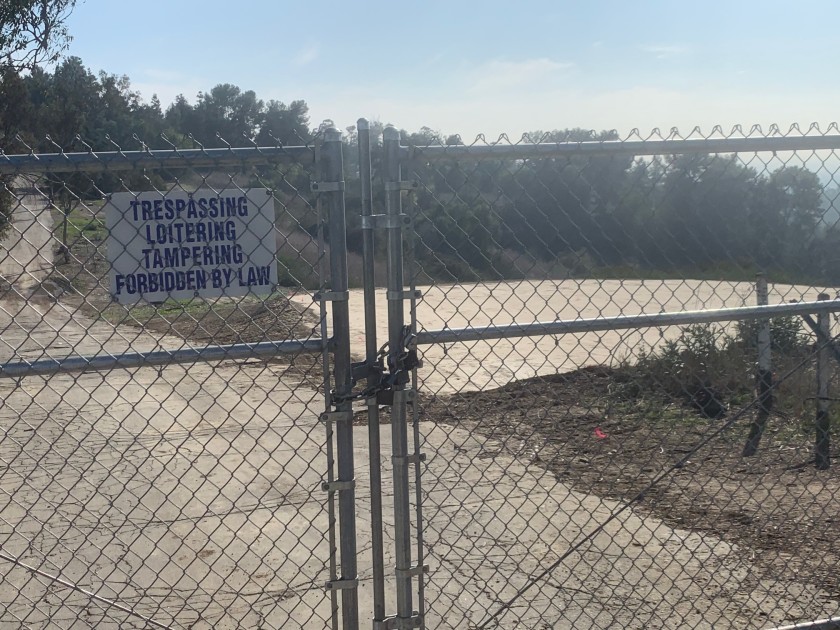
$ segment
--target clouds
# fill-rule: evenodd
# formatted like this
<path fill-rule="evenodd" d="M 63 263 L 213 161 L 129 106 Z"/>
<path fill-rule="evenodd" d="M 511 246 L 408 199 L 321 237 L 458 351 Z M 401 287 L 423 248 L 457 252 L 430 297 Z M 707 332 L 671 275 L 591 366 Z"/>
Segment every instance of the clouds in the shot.
<path fill-rule="evenodd" d="M 658 59 L 669 59 L 686 54 L 689 50 L 687 46 L 670 44 L 651 44 L 640 46 L 640 49 L 645 52 L 653 55 Z"/>
<path fill-rule="evenodd" d="M 492 60 L 477 66 L 467 72 L 466 83 L 472 93 L 481 94 L 491 94 L 497 92 L 505 92 L 514 88 L 539 88 L 555 84 L 575 67 L 574 63 L 555 60 L 543 57 L 518 61 Z"/>
<path fill-rule="evenodd" d="M 320 46 L 317 44 L 309 44 L 298 50 L 291 60 L 292 65 L 299 68 L 309 65 L 318 59 L 320 55 Z"/>

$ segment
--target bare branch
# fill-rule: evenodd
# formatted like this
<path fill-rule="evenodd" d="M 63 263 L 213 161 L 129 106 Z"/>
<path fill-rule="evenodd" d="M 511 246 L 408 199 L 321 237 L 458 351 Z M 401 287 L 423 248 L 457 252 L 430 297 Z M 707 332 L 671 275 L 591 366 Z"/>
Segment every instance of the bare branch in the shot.
<path fill-rule="evenodd" d="M 76 4 L 76 0 L 6 0 L 0 7 L 0 64 L 20 70 L 55 61 L 67 48 L 71 40 L 66 25 L 66 21 Z"/>

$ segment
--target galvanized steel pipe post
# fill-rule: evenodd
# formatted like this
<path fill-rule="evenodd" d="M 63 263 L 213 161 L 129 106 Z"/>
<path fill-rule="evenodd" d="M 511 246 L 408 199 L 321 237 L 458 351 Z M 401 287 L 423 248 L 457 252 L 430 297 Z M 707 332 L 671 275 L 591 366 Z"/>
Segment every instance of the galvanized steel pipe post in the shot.
<path fill-rule="evenodd" d="M 412 617 L 411 538 L 411 521 L 409 499 L 409 473 L 407 411 L 405 386 L 397 382 L 393 388 L 393 404 L 391 410 L 392 450 L 395 527 L 394 539 L 395 543 L 397 606 L 397 619 L 408 619 Z M 389 353 L 388 360 L 391 369 L 396 369 L 398 358 L 402 350 L 404 320 L 404 293 L 403 240 L 401 216 L 401 177 L 399 132 L 389 125 L 383 135 L 385 164 L 386 214 L 393 218 L 388 227 L 387 243 L 388 247 L 387 265 Z"/>
<path fill-rule="evenodd" d="M 367 400 L 371 499 L 370 504 L 373 590 L 373 621 L 385 620 L 384 553 L 382 510 L 381 445 L 379 419 L 379 408 L 377 399 L 374 395 Z M 366 359 L 368 366 L 373 366 L 377 360 L 378 351 L 377 342 L 374 249 L 374 229 L 364 229 L 362 235 L 363 257 L 363 280 L 365 327 Z M 371 184 L 372 180 L 370 126 L 365 118 L 357 120 L 361 206 L 361 216 L 368 217 L 373 214 Z M 369 388 L 378 384 L 378 375 L 372 371 L 366 381 Z"/>
<path fill-rule="evenodd" d="M 757 341 L 758 359 L 757 381 L 756 386 L 760 404 L 755 418 L 751 425 L 748 439 L 743 451 L 743 456 L 748 457 L 756 454 L 768 419 L 772 410 L 773 398 L 772 358 L 771 349 L 771 325 L 769 317 L 758 321 Z M 768 283 L 765 274 L 759 274 L 756 280 L 757 305 L 764 306 L 769 305 Z"/>
<path fill-rule="evenodd" d="M 336 434 L 337 467 L 338 471 L 339 541 L 341 574 L 342 620 L 344 630 L 358 629 L 358 603 L 356 546 L 354 452 L 352 414 L 352 401 L 348 398 L 352 389 L 346 236 L 345 200 L 341 135 L 337 128 L 326 129 L 320 155 L 322 180 L 317 187 L 326 198 L 328 212 L 330 273 L 333 332 L 333 371 L 335 400 L 334 409 L 337 413 Z"/>

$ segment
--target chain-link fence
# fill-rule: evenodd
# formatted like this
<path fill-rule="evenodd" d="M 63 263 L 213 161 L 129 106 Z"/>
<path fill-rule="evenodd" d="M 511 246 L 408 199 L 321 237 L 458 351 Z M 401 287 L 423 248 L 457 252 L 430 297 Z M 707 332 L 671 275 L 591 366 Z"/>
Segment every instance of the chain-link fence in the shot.
<path fill-rule="evenodd" d="M 314 193 L 310 184 L 341 168 L 338 137 L 324 137 L 311 146 L 203 150 L 183 149 L 16 155 L 0 157 L 5 224 L 1 265 L 4 282 L 0 314 L 3 365 L 0 448 L 0 624 L 4 627 L 326 627 L 337 617 L 340 590 L 323 588 L 340 574 L 336 513 L 352 507 L 352 495 L 336 502 L 335 481 L 332 422 L 323 423 L 328 327 L 323 308 L 311 307 L 315 291 L 328 298 L 344 255 L 325 236 L 331 218 L 343 218 L 343 192 Z"/>
<path fill-rule="evenodd" d="M 0 202 L 8 212 L 2 257 L 0 457 L 0 621 L 9 626 L 335 628 L 772 627 L 838 615 L 837 475 L 832 460 L 838 424 L 832 396 L 839 354 L 832 329 L 840 270 L 840 136 L 837 129 L 640 136 L 564 132 L 515 142 L 407 137 L 360 122 L 357 136 L 343 139 L 331 128 L 307 146 L 123 151 L 0 156 Z"/>
<path fill-rule="evenodd" d="M 431 567 L 422 586 L 428 627 L 766 627 L 836 616 L 840 594 L 837 576 L 838 477 L 830 462 L 838 422 L 830 395 L 838 354 L 829 323 L 838 308 L 834 287 L 840 277 L 838 183 L 840 138 L 835 127 L 826 130 L 760 131 L 639 137 L 571 132 L 530 139 L 464 142 L 459 139 L 393 149 L 401 173 L 386 165 L 385 187 L 411 189 L 403 209 L 412 221 L 410 292 L 420 358 L 414 420 L 425 459 L 417 497 L 423 506 L 421 561 Z"/>

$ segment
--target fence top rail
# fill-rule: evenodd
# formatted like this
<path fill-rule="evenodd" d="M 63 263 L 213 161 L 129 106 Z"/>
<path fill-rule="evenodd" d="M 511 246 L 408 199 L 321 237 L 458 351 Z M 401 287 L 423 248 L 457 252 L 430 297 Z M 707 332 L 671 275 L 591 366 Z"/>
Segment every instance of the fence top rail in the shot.
<path fill-rule="evenodd" d="M 205 149 L 171 149 L 132 151 L 37 153 L 6 155 L 0 151 L 0 175 L 13 174 L 35 174 L 51 172 L 82 172 L 127 171 L 146 168 L 207 168 L 249 165 L 260 165 L 279 162 L 314 162 L 315 150 L 313 146 L 256 147 Z"/>
<path fill-rule="evenodd" d="M 713 139 L 684 139 L 568 142 L 492 144 L 412 146 L 401 146 L 402 159 L 431 161 L 443 159 L 510 159 L 591 156 L 629 155 L 640 156 L 691 154 L 840 150 L 840 134 L 833 135 L 725 138 Z"/>
<path fill-rule="evenodd" d="M 418 331 L 416 341 L 418 345 L 424 345 L 563 334 L 671 326 L 730 321 L 840 311 L 840 299 L 812 302 L 801 302 L 782 304 L 688 311 L 570 320 L 562 320 L 521 324 L 490 325 L 482 327 L 452 328 L 436 330 Z"/>

